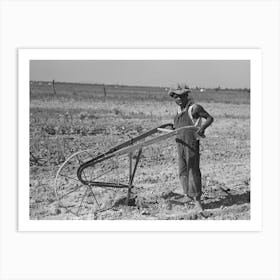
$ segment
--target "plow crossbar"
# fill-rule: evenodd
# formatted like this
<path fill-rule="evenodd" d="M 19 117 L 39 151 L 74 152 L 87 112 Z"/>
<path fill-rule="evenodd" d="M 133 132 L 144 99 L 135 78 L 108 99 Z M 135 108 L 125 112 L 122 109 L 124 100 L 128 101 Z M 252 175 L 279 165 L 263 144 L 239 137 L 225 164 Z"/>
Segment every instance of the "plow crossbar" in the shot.
<path fill-rule="evenodd" d="M 142 149 L 143 147 L 151 145 L 157 142 L 162 141 L 177 135 L 180 132 L 184 130 L 192 130 L 196 131 L 198 128 L 194 126 L 188 126 L 182 127 L 175 130 L 164 129 L 170 125 L 172 128 L 172 124 L 168 123 L 155 128 L 144 133 L 123 143 L 112 148 L 107 152 L 96 157 L 84 163 L 78 168 L 77 175 L 78 179 L 85 185 L 101 185 L 110 187 L 113 183 L 91 182 L 87 181 L 82 178 L 82 174 L 85 169 L 89 167 L 93 167 L 96 164 L 111 158 L 125 154 L 131 153 L 137 149 Z M 136 142 L 149 136 L 162 131 L 164 131 L 164 134 L 142 142 L 135 144 Z M 126 185 L 121 185 L 118 187 L 126 187 Z"/>

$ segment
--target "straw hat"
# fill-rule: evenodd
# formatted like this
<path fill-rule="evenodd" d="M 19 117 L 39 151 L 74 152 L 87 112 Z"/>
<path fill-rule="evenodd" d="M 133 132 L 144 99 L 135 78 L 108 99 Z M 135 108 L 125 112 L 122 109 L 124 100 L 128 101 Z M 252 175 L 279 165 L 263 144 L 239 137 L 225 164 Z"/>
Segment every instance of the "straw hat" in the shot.
<path fill-rule="evenodd" d="M 174 86 L 172 86 L 170 87 L 169 92 L 168 91 L 169 96 L 173 97 L 175 95 L 173 94 L 180 95 L 187 94 L 192 91 L 190 89 L 186 84 L 178 84 Z"/>

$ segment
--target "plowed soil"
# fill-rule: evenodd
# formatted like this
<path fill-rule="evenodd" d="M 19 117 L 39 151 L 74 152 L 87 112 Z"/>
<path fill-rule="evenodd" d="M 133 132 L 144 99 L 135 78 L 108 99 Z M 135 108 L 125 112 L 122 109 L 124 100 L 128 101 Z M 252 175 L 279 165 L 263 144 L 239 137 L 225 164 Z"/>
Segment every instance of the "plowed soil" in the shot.
<path fill-rule="evenodd" d="M 55 177 L 60 166 L 73 153 L 84 150 L 90 150 L 90 154 L 75 157 L 63 170 L 69 178 L 59 176 L 58 185 L 66 192 L 81 184 L 76 179 L 77 168 L 84 161 L 107 151 L 116 145 L 124 142 L 164 123 L 172 123 L 176 108 L 175 104 L 167 95 L 164 88 L 149 88 L 108 86 L 106 97 L 99 85 L 57 84 L 57 94 L 53 96 L 51 85 L 37 82 L 31 85 L 30 118 L 30 219 L 132 219 L 137 220 L 150 219 L 155 220 L 168 219 L 217 219 L 221 220 L 250 219 L 250 95 L 245 91 L 206 91 L 204 96 L 194 91 L 192 95 L 193 99 L 204 107 L 214 118 L 214 124 L 206 131 L 206 138 L 201 141 L 201 166 L 203 189 L 202 201 L 205 209 L 201 214 L 193 211 L 193 203 L 182 196 L 182 189 L 179 183 L 177 171 L 177 155 L 174 138 L 163 141 L 144 148 L 135 175 L 131 197 L 127 204 L 127 189 L 113 189 L 93 187 L 93 193 L 87 191 L 86 187 L 82 186 L 64 199 L 65 208 L 58 202 L 54 190 Z M 88 170 L 88 176 L 92 176 L 91 172 L 108 172 L 100 177 L 100 181 L 128 183 L 128 156 L 126 155 L 105 162 L 92 171 Z M 134 162 L 137 154 L 135 150 L 133 156 Z"/>

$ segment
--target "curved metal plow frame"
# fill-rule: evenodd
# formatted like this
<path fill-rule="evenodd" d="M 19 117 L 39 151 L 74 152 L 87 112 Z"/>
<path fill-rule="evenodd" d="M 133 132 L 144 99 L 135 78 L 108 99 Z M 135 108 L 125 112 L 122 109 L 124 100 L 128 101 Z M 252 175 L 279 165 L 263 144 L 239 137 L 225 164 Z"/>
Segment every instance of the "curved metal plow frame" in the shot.
<path fill-rule="evenodd" d="M 114 147 L 105 153 L 94 158 L 80 165 L 77 172 L 77 177 L 82 184 L 88 186 L 87 191 L 90 187 L 90 193 L 92 193 L 98 206 L 98 204 L 91 188 L 94 186 L 100 187 L 123 188 L 128 188 L 127 198 L 126 202 L 129 202 L 132 185 L 138 163 L 140 159 L 142 148 L 164 140 L 166 140 L 176 135 L 184 130 L 192 130 L 197 131 L 198 128 L 195 126 L 186 126 L 175 130 L 171 130 L 164 128 L 173 124 L 168 123 L 153 129 L 130 140 Z M 129 157 L 129 181 L 128 185 L 112 183 L 93 181 L 86 181 L 88 180 L 81 177 L 85 169 L 89 167 L 94 167 L 96 164 L 111 158 L 123 155 L 128 153 Z M 77 156 L 82 153 L 86 153 L 90 154 L 91 150 L 84 150 L 75 153 L 68 157 L 65 161 L 59 168 L 56 174 L 54 185 L 54 190 L 57 200 L 60 202 L 59 196 L 57 192 L 57 183 L 60 172 L 70 159 Z M 158 132 L 164 132 L 164 134 L 160 135 L 148 140 L 135 144 L 136 142 Z M 139 150 L 134 167 L 132 169 L 132 151 Z M 81 188 L 82 186 L 77 189 L 73 191 L 75 191 Z"/>

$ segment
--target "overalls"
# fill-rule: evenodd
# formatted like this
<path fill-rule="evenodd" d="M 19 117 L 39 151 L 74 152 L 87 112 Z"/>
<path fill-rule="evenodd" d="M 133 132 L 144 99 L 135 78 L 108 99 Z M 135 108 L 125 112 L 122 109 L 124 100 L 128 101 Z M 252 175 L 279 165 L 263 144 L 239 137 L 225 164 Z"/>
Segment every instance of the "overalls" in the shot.
<path fill-rule="evenodd" d="M 200 197 L 202 192 L 201 189 L 201 174 L 199 166 L 200 165 L 199 160 L 200 160 L 198 135 L 194 131 L 190 130 L 187 130 L 180 132 L 175 140 L 177 144 L 178 159 L 178 163 L 179 179 L 181 184 L 183 188 L 183 192 L 190 197 Z M 201 123 L 201 119 L 198 119 L 196 123 L 193 118 L 191 112 L 191 105 L 187 105 L 186 109 L 177 114 L 174 119 L 174 128 L 176 129 L 185 126 L 199 125 Z"/>

